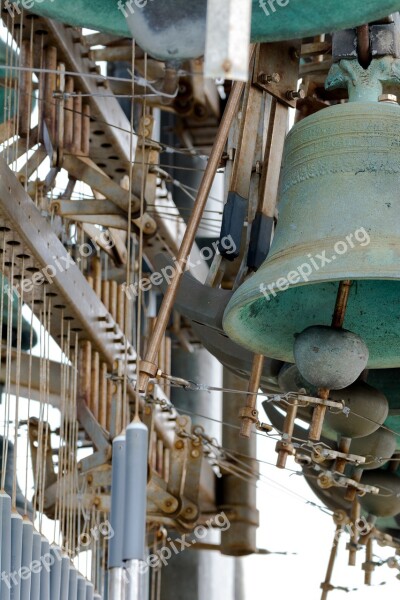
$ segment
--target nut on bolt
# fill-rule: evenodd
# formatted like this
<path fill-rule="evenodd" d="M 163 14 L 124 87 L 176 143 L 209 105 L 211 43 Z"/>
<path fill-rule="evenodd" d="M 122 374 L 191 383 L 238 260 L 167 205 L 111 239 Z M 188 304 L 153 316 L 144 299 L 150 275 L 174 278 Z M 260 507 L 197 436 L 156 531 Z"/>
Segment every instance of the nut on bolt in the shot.
<path fill-rule="evenodd" d="M 295 90 L 288 91 L 286 94 L 287 99 L 290 100 L 304 99 L 306 96 L 305 90 L 303 89 L 301 89 L 297 91 Z"/>
<path fill-rule="evenodd" d="M 398 99 L 396 95 L 392 94 L 383 94 L 379 96 L 378 101 L 384 103 L 398 104 Z"/>
<path fill-rule="evenodd" d="M 279 73 L 273 73 L 269 75 L 265 73 L 260 73 L 258 76 L 258 82 L 261 84 L 267 85 L 273 83 L 278 83 L 281 81 L 281 77 Z"/>

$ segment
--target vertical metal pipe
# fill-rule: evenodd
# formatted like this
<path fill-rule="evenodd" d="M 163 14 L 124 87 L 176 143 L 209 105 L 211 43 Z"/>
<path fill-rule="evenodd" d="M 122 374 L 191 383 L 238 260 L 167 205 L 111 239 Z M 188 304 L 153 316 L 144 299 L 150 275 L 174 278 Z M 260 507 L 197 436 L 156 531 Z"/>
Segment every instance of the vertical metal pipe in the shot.
<path fill-rule="evenodd" d="M 147 495 L 146 491 L 147 485 L 148 459 L 148 429 L 141 421 L 134 421 L 126 429 L 125 492 L 124 520 L 125 524 L 124 533 L 123 558 L 127 561 L 137 560 L 143 561 L 145 557 L 146 513 Z"/>
<path fill-rule="evenodd" d="M 77 579 L 77 600 L 86 600 L 86 581 L 84 577 L 82 575 L 78 574 Z"/>
<path fill-rule="evenodd" d="M 77 600 L 77 585 L 78 581 L 77 579 L 78 575 L 76 570 L 74 566 L 70 563 L 69 578 L 69 585 L 68 600 Z"/>
<path fill-rule="evenodd" d="M 57 89 L 57 76 L 56 72 L 57 66 L 57 48 L 52 46 L 46 48 L 45 53 L 45 68 L 53 72 L 46 72 L 45 75 L 43 112 L 44 120 L 46 124 L 52 143 L 55 141 L 56 123 L 56 102 L 53 96 L 54 91 Z"/>
<path fill-rule="evenodd" d="M 30 127 L 32 107 L 32 73 L 31 69 L 33 65 L 30 40 L 23 40 L 21 44 L 20 53 L 20 65 L 28 70 L 20 72 L 19 95 L 19 135 L 22 137 L 26 137 L 29 131 Z"/>
<path fill-rule="evenodd" d="M 124 520 L 125 524 L 123 552 L 123 557 L 127 562 L 128 583 L 127 588 L 127 600 L 140 600 L 140 562 L 145 560 L 146 513 L 147 501 L 148 448 L 148 428 L 139 421 L 134 421 L 126 429 L 125 492 Z"/>
<path fill-rule="evenodd" d="M 82 151 L 81 147 L 82 135 L 82 97 L 79 91 L 76 96 L 73 97 L 73 130 L 72 151 L 74 154 L 81 155 Z"/>
<path fill-rule="evenodd" d="M 8 574 L 11 570 L 11 551 L 10 553 L 11 545 L 11 499 L 5 492 L 1 492 L 0 497 L 1 519 L 2 524 L 1 541 L 1 572 Z M 10 600 L 10 593 L 9 582 L 2 578 L 1 581 L 1 595 L 0 593 L 1 600 Z"/>
<path fill-rule="evenodd" d="M 23 521 L 22 517 L 17 512 L 13 512 L 11 516 L 11 566 L 10 573 L 13 574 L 10 593 L 11 600 L 20 600 L 20 594 L 21 588 L 20 583 L 20 574 L 22 555 L 22 543 Z"/>
<path fill-rule="evenodd" d="M 36 568 L 31 568 L 31 600 L 41 600 L 40 593 L 40 571 Z M 40 564 L 41 552 L 41 543 L 42 541 L 40 533 L 34 530 L 33 534 L 32 557 L 32 567 L 35 565 Z"/>
<path fill-rule="evenodd" d="M 82 150 L 82 154 L 89 157 L 90 147 L 90 116 L 91 112 L 89 104 L 84 104 L 82 108 L 82 139 L 81 144 Z"/>
<path fill-rule="evenodd" d="M 30 600 L 31 594 L 31 568 L 33 548 L 33 536 L 34 528 L 32 523 L 25 517 L 23 521 L 22 544 L 21 573 L 21 589 L 20 600 Z"/>
<path fill-rule="evenodd" d="M 66 98 L 64 106 L 64 146 L 66 150 L 70 151 L 72 150 L 73 136 L 73 97 L 69 94 L 72 94 L 74 89 L 74 84 L 73 77 L 67 77 L 66 79 L 65 88 Z"/>
<path fill-rule="evenodd" d="M 126 439 L 123 435 L 116 437 L 113 441 L 112 470 L 111 503 L 110 523 L 114 533 L 113 537 L 109 541 L 108 557 L 109 579 L 109 600 L 119 600 L 123 597 L 124 589 L 123 567 L 124 521 L 125 499 L 125 480 L 126 458 Z"/>
<path fill-rule="evenodd" d="M 68 556 L 64 555 L 62 556 L 61 573 L 61 589 L 60 600 L 69 600 L 69 590 L 70 568 L 70 561 Z"/>
<path fill-rule="evenodd" d="M 126 576 L 126 572 L 124 568 L 110 568 L 108 578 L 109 583 L 108 590 L 108 600 L 126 600 L 125 592 Z"/>
<path fill-rule="evenodd" d="M 141 560 L 127 560 L 126 566 L 128 582 L 126 590 L 126 595 L 125 600 L 145 600 L 141 596 L 141 583 L 140 570 Z"/>
<path fill-rule="evenodd" d="M 49 541 L 46 538 L 42 537 L 41 544 L 41 557 L 42 567 L 40 573 L 40 600 L 51 600 L 50 597 L 50 547 Z"/>
<path fill-rule="evenodd" d="M 92 583 L 88 581 L 86 583 L 86 595 L 85 600 L 93 600 L 94 596 L 94 587 Z"/>
<path fill-rule="evenodd" d="M 61 580 L 62 558 L 62 553 L 60 548 L 56 546 L 51 546 L 50 550 L 50 554 L 52 561 L 50 573 L 50 596 L 51 600 L 60 600 L 61 588 Z"/>

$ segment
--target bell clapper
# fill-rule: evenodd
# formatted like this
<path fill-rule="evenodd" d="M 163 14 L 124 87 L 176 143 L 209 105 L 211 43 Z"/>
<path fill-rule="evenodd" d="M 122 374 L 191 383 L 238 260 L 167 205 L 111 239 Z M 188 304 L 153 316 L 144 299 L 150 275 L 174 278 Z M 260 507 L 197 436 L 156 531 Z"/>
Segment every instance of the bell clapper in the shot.
<path fill-rule="evenodd" d="M 332 328 L 337 329 L 341 329 L 343 325 L 350 290 L 351 282 L 350 280 L 345 280 L 340 282 L 332 321 Z M 327 407 L 323 405 L 319 405 L 314 409 L 309 432 L 309 439 L 313 441 L 319 441 L 321 436 L 324 418 L 326 413 Z M 323 400 L 328 400 L 329 396 L 330 390 L 326 388 L 320 388 L 318 391 L 318 396 Z"/>

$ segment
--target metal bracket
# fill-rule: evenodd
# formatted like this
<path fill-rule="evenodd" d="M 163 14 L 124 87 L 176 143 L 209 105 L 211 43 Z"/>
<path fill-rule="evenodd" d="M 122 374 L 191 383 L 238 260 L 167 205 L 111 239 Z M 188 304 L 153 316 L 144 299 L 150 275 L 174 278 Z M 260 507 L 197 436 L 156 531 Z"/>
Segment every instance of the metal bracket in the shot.
<path fill-rule="evenodd" d="M 263 89 L 287 106 L 296 108 L 296 100 L 302 96 L 297 96 L 301 47 L 301 40 L 287 40 L 289 41 L 261 44 L 257 50 L 253 80 L 253 84 Z"/>

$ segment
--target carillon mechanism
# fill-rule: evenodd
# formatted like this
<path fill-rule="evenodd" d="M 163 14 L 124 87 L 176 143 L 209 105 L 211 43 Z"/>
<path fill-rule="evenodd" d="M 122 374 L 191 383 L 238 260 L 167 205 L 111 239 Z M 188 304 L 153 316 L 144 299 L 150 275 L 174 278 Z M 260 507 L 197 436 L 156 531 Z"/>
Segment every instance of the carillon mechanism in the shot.
<path fill-rule="evenodd" d="M 363 571 L 365 585 L 373 587 L 383 575 L 389 588 L 400 580 L 399 305 L 400 43 L 400 0 L 328 0 L 324 9 L 317 0 L 236 0 L 188 2 L 181 0 L 66 0 L 62 3 L 6 0 L 1 3 L 0 66 L 0 600 L 234 600 L 265 597 L 265 581 L 282 596 L 314 597 L 322 578 L 309 554 L 329 553 L 325 578 L 320 587 L 323 600 L 334 590 L 355 591 L 339 570 L 343 548 L 348 554 L 348 565 Z M 268 570 L 270 550 L 256 547 L 258 529 L 277 547 L 285 567 Z M 262 585 L 249 576 L 244 556 L 261 566 Z M 320 511 L 333 516 L 335 530 L 332 548 L 325 547 L 329 530 Z M 308 575 L 302 582 L 291 576 L 292 560 Z M 299 537 L 297 557 L 290 556 Z"/>

